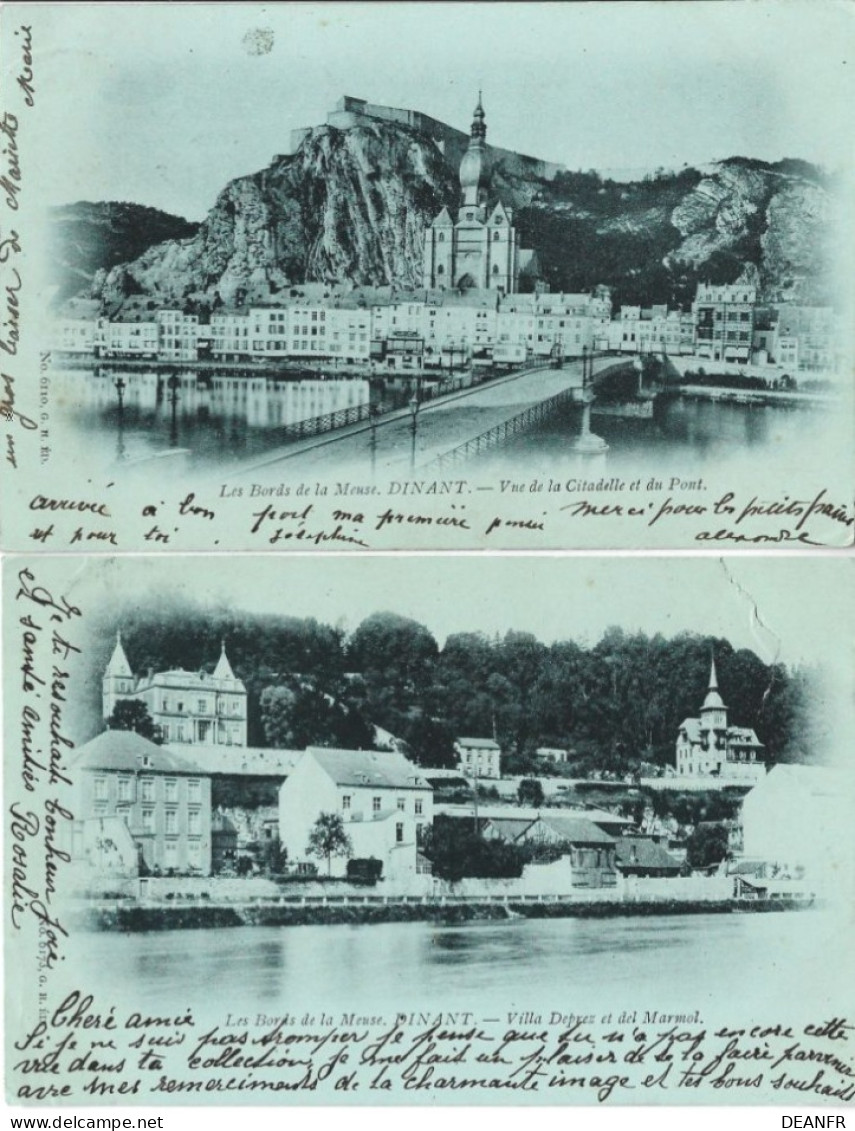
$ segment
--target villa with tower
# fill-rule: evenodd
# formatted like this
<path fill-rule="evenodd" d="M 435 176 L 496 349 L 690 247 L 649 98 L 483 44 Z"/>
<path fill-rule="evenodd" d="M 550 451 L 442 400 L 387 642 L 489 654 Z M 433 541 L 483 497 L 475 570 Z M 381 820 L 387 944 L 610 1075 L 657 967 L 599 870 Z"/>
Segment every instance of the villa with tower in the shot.
<path fill-rule="evenodd" d="M 493 290 L 502 294 L 516 293 L 519 289 L 520 276 L 534 268 L 534 251 L 520 249 L 512 211 L 499 200 L 489 200 L 490 155 L 486 140 L 485 116 L 480 94 L 471 125 L 469 142 L 460 164 L 461 205 L 455 217 L 444 207 L 425 232 L 423 271 L 423 286 L 429 290 L 446 288 Z"/>
<path fill-rule="evenodd" d="M 102 680 L 103 717 L 108 720 L 119 700 L 143 701 L 166 743 L 172 745 L 247 746 L 247 692 L 245 684 L 235 676 L 222 642 L 220 656 L 213 673 L 187 671 L 179 668 L 138 677 L 134 675 L 126 656 L 120 632 Z"/>
<path fill-rule="evenodd" d="M 728 709 L 719 692 L 715 662 L 712 658 L 709 687 L 698 717 L 684 719 L 678 730 L 676 745 L 676 768 L 679 776 L 710 776 L 738 783 L 754 784 L 764 779 L 766 768 L 763 759 L 763 747 L 753 729 L 728 725 Z"/>

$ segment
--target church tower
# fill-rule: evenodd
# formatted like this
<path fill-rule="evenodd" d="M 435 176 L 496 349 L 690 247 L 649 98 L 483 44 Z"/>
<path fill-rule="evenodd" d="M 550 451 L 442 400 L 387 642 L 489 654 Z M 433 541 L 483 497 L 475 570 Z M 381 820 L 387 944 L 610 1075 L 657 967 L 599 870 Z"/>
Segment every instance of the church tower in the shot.
<path fill-rule="evenodd" d="M 214 679 L 234 681 L 237 680 L 227 656 L 225 646 L 225 640 L 221 640 L 221 653 L 213 674 Z"/>
<path fill-rule="evenodd" d="M 470 140 L 460 166 L 459 176 L 461 189 L 461 200 L 463 209 L 482 209 L 486 202 L 487 196 L 486 184 L 489 173 L 489 156 L 487 151 L 485 115 L 482 103 L 480 90 L 470 129 Z M 484 219 L 483 214 L 477 218 Z"/>
<path fill-rule="evenodd" d="M 519 276 L 519 249 L 511 211 L 500 202 L 488 207 L 491 160 L 486 141 L 487 128 L 480 90 L 470 129 L 470 138 L 459 167 L 460 205 L 455 219 L 445 207 L 425 231 L 422 281 L 425 289 L 493 290 L 506 294 L 517 292 Z"/>
<path fill-rule="evenodd" d="M 712 656 L 709 688 L 700 713 L 702 731 L 706 731 L 707 739 L 707 745 L 712 748 L 717 747 L 716 737 L 721 734 L 721 743 L 724 744 L 727 731 L 727 708 L 719 693 L 714 658 Z"/>
<path fill-rule="evenodd" d="M 102 700 L 103 716 L 106 720 L 112 715 L 116 702 L 121 699 L 133 697 L 136 682 L 127 659 L 122 643 L 120 630 L 116 633 L 116 641 L 112 655 L 102 678 Z"/>

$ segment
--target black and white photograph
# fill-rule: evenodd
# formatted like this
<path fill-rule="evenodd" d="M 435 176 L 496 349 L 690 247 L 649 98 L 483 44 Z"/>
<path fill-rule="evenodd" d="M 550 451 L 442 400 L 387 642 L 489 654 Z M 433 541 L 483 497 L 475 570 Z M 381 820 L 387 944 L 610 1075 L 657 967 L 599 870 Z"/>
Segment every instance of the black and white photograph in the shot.
<path fill-rule="evenodd" d="M 851 560 L 638 558 L 205 557 L 6 559 L 5 670 L 23 672 L 23 691 L 6 682 L 7 788 L 15 869 L 6 939 L 17 976 L 7 1003 L 9 1099 L 18 1103 L 111 1104 L 350 1103 L 715 1104 L 839 1105 L 851 1100 L 852 752 L 852 641 Z"/>
<path fill-rule="evenodd" d="M 845 4 L 761 3 L 366 4 L 6 6 L 3 67 L 12 80 L 3 132 L 2 333 L 8 508 L 6 543 L 15 549 L 400 549 L 837 546 L 851 544 L 853 460 L 851 239 L 852 21 Z"/>

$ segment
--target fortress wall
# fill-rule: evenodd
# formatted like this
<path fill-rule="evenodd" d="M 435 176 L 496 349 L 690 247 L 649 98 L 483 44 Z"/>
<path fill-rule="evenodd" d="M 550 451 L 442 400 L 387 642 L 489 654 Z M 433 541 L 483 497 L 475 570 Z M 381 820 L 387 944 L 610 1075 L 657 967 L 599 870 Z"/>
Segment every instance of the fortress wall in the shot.
<path fill-rule="evenodd" d="M 326 124 L 338 129 L 349 129 L 362 123 L 365 119 L 390 122 L 410 127 L 430 137 L 451 164 L 459 163 L 469 143 L 469 134 L 421 112 L 373 104 L 345 95 L 327 116 Z M 488 151 L 494 160 L 503 164 L 509 172 L 550 180 L 566 168 L 562 165 L 546 161 L 488 144 Z M 295 151 L 313 128 L 308 127 L 292 131 L 290 136 L 291 152 Z"/>

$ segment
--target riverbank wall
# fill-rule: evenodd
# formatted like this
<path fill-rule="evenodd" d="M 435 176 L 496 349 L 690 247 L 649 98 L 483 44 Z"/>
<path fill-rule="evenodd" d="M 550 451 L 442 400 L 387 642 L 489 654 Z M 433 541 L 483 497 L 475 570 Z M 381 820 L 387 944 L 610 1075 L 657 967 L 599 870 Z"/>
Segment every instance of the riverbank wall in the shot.
<path fill-rule="evenodd" d="M 565 918 L 594 919 L 617 917 L 648 917 L 730 913 L 736 910 L 756 912 L 783 910 L 786 906 L 775 901 L 695 900 L 664 899 L 625 901 L 587 901 L 574 899 L 530 902 L 414 901 L 410 902 L 315 904 L 152 906 L 141 904 L 94 905 L 76 908 L 69 919 L 76 929 L 130 932 L 258 926 L 362 925 L 419 922 L 429 922 L 445 926 L 461 925 L 472 922 Z M 804 905 L 795 904 L 785 909 L 796 909 Z"/>

